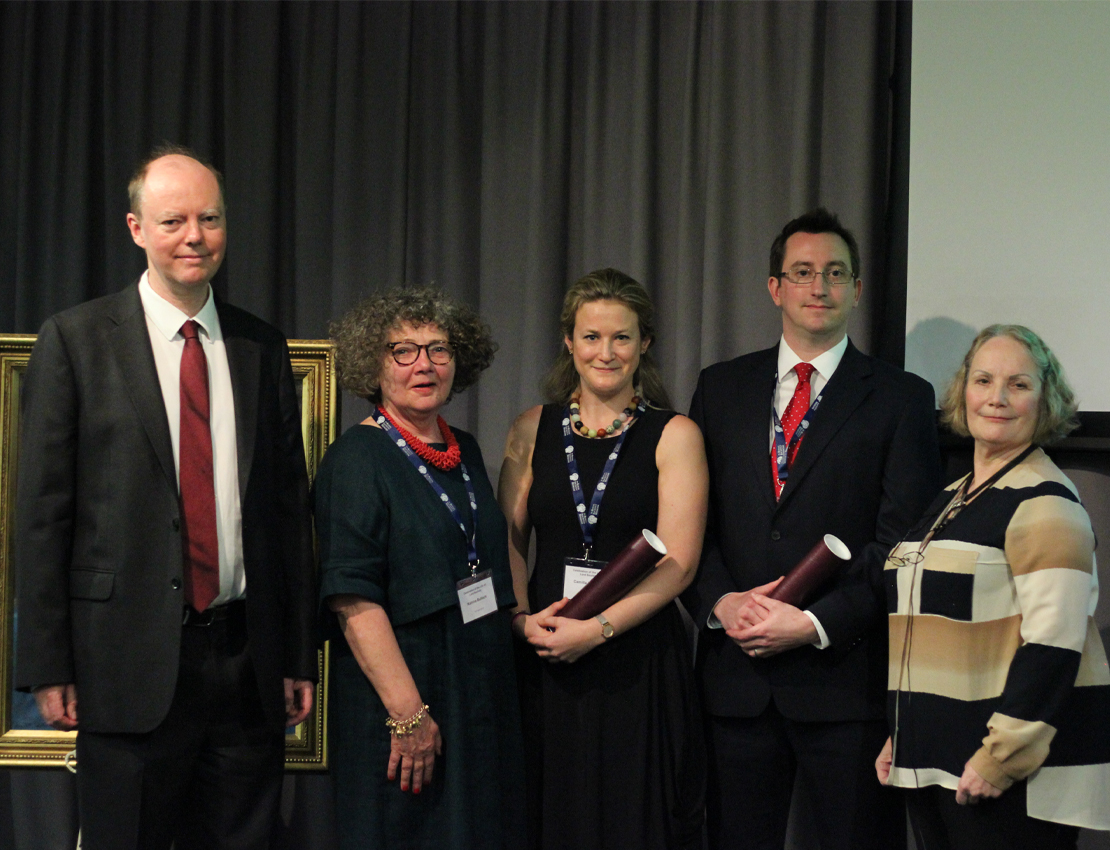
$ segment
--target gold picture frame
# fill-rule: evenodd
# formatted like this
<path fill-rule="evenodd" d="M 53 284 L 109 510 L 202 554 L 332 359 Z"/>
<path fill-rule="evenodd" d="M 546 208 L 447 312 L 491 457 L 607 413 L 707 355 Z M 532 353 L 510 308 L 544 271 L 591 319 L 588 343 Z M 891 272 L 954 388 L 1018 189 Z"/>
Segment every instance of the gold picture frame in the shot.
<path fill-rule="evenodd" d="M 62 767 L 75 746 L 76 734 L 45 729 L 32 721 L 33 699 L 13 691 L 15 584 L 12 566 L 12 536 L 15 514 L 16 472 L 18 465 L 21 384 L 36 337 L 31 334 L 0 334 L 0 766 Z M 301 404 L 302 429 L 308 473 L 311 482 L 328 446 L 334 441 L 339 425 L 339 396 L 336 383 L 333 346 L 328 340 L 289 340 L 291 365 Z M 322 770 L 327 768 L 327 714 L 326 705 L 329 668 L 328 645 L 318 652 L 318 677 L 313 710 L 307 719 L 286 733 L 286 768 L 290 770 Z"/>

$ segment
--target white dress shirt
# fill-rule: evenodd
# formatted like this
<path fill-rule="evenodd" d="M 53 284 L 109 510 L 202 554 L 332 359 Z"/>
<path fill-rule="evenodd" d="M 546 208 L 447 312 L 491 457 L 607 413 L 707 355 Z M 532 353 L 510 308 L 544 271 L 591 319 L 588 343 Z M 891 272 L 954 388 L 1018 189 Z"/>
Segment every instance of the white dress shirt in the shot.
<path fill-rule="evenodd" d="M 217 605 L 245 597 L 246 586 L 242 544 L 242 520 L 238 480 L 235 407 L 227 355 L 215 303 L 209 288 L 209 296 L 203 308 L 192 318 L 200 327 L 199 338 L 203 346 L 208 368 L 217 532 L 219 555 L 220 592 L 212 604 Z M 179 330 L 190 317 L 153 290 L 144 271 L 138 285 L 168 421 L 174 460 L 180 488 L 180 365 L 185 341 Z"/>
<path fill-rule="evenodd" d="M 774 395 L 775 410 L 781 420 L 798 384 L 798 377 L 794 367 L 798 364 L 805 361 L 792 350 L 784 338 L 780 338 L 777 369 L 779 378 Z M 846 334 L 839 343 L 808 362 L 815 368 L 810 379 L 811 387 L 810 404 L 820 394 L 839 366 L 847 347 L 848 339 Z M 770 416 L 769 429 L 769 453 L 774 444 L 774 419 Z"/>
<path fill-rule="evenodd" d="M 798 384 L 798 376 L 794 368 L 801 362 L 808 362 L 815 368 L 810 379 L 811 387 L 810 404 L 820 394 L 839 366 L 848 345 L 848 339 L 846 335 L 836 345 L 809 361 L 805 361 L 790 348 L 784 337 L 780 338 L 778 354 L 778 383 L 774 392 L 774 404 L 778 418 L 782 418 Z M 830 645 L 828 636 L 820 622 L 810 610 L 803 611 L 816 628 L 818 638 L 813 644 L 822 650 Z M 774 445 L 774 417 L 769 417 L 768 465 L 771 463 L 770 453 Z M 721 628 L 722 624 L 715 614 L 711 614 L 707 622 L 708 628 Z"/>

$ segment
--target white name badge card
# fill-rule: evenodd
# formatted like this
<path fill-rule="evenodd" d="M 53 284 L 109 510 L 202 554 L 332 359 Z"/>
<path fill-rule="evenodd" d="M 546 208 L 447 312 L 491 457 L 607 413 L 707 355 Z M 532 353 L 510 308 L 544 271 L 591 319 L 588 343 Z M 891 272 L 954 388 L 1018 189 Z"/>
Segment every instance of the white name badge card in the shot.
<path fill-rule="evenodd" d="M 597 560 L 577 558 L 565 558 L 564 563 L 564 583 L 563 594 L 566 598 L 571 599 L 586 586 L 607 562 Z"/>
<path fill-rule="evenodd" d="M 456 586 L 464 625 L 494 612 L 498 608 L 490 570 L 484 570 L 472 576 L 457 582 Z"/>

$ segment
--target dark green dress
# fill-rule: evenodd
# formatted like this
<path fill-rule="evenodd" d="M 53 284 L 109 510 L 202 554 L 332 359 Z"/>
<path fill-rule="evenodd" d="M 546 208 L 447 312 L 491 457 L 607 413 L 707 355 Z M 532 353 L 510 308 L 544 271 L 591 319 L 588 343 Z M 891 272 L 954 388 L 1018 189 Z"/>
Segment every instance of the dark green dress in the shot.
<path fill-rule="evenodd" d="M 517 849 L 524 841 L 522 749 L 509 613 L 514 601 L 507 551 L 507 528 L 490 485 L 478 444 L 469 434 L 456 430 L 463 458 L 474 484 L 478 508 L 477 547 L 482 569 L 492 569 L 499 610 L 464 626 L 454 583 L 469 575 L 464 536 L 431 487 L 381 429 L 361 424 L 348 430 L 329 449 L 316 478 L 315 514 L 321 561 L 321 602 L 335 594 L 355 594 L 381 604 L 387 611 L 405 661 L 441 732 L 445 751 L 436 761 L 433 781 L 418 795 L 400 791 L 399 782 L 386 780 L 390 743 L 384 706 L 357 664 L 326 605 L 321 605 L 327 636 L 331 641 L 331 679 L 328 699 L 330 764 L 336 791 L 337 818 L 341 848 Z M 460 467 L 447 473 L 429 467 L 471 528 L 472 519 Z"/>

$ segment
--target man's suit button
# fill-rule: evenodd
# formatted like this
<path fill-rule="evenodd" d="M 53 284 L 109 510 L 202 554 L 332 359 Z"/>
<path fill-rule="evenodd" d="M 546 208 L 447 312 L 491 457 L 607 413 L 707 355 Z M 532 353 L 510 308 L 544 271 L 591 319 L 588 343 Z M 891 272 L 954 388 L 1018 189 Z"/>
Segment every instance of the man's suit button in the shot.
<path fill-rule="evenodd" d="M 773 530 L 771 533 L 771 538 L 774 542 L 780 540 L 781 536 L 780 532 L 777 530 Z"/>
<path fill-rule="evenodd" d="M 171 579 L 170 585 L 173 590 L 179 590 L 182 585 L 181 579 L 174 577 L 176 578 Z"/>
<path fill-rule="evenodd" d="M 175 517 L 172 521 L 172 527 L 175 532 L 180 531 L 180 519 Z"/>

